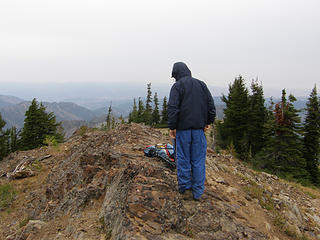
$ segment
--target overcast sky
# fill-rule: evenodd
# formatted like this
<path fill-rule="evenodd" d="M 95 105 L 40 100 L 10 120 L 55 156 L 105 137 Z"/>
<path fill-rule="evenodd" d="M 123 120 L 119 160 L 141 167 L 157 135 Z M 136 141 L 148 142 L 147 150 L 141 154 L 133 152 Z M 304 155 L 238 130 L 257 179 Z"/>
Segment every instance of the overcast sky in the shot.
<path fill-rule="evenodd" d="M 172 64 L 176 61 L 183 61 L 187 63 L 195 77 L 202 79 L 211 86 L 226 87 L 239 73 L 249 81 L 257 76 L 266 88 L 294 88 L 310 90 L 315 83 L 320 83 L 320 0 L 196 0 L 192 1 L 182 0 L 54 0 L 0 0 L 0 83 L 15 82 L 55 82 L 59 83 L 70 82 L 141 82 L 166 83 L 170 82 Z"/>

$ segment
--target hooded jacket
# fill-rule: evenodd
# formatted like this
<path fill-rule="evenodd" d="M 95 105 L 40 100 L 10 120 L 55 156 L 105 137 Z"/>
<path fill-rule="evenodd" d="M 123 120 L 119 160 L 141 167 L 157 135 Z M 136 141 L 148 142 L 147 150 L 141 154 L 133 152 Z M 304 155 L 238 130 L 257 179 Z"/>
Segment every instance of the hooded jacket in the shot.
<path fill-rule="evenodd" d="M 216 111 L 213 99 L 211 94 L 204 82 L 194 78 L 191 76 L 191 72 L 185 63 L 181 62 L 178 62 L 173 65 L 172 76 L 177 80 L 172 87 L 170 93 L 168 105 L 168 125 L 171 130 L 175 129 L 179 130 L 196 129 L 203 129 L 207 125 L 213 123 L 216 115 Z"/>

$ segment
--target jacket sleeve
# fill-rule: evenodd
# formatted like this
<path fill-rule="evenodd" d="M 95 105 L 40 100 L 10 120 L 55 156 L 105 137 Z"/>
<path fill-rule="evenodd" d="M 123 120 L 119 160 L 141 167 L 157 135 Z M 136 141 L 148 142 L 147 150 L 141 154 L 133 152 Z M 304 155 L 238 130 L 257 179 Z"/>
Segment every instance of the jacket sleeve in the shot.
<path fill-rule="evenodd" d="M 216 115 L 216 110 L 213 98 L 208 88 L 206 86 L 207 92 L 207 96 L 208 100 L 207 98 L 208 112 L 208 116 L 207 123 L 208 125 L 214 122 Z"/>
<path fill-rule="evenodd" d="M 175 83 L 172 87 L 170 93 L 168 105 L 168 112 L 167 110 L 168 116 L 168 128 L 172 130 L 177 128 L 178 118 L 180 110 L 180 103 L 181 99 L 180 98 L 180 93 L 177 84 Z"/>

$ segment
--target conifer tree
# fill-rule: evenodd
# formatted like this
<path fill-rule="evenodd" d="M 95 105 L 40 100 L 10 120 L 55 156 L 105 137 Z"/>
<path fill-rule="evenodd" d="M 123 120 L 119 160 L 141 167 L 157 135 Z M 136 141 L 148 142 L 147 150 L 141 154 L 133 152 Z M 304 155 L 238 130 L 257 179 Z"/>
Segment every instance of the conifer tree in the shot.
<path fill-rule="evenodd" d="M 265 146 L 257 157 L 263 164 L 263 167 L 267 169 L 273 173 L 290 179 L 294 179 L 305 182 L 307 181 L 308 175 L 307 171 L 305 170 L 306 166 L 306 162 L 302 155 L 301 126 L 300 118 L 298 112 L 293 105 L 293 102 L 297 99 L 292 95 L 290 95 L 287 101 L 285 89 L 284 91 L 283 89 L 281 101 L 274 106 L 273 112 L 273 116 L 269 118 L 265 126 L 265 130 L 267 138 Z"/>
<path fill-rule="evenodd" d="M 152 125 L 155 125 L 159 124 L 160 120 L 159 108 L 159 104 L 158 99 L 157 92 L 155 92 L 153 100 L 154 100 L 154 109 L 152 113 Z"/>
<path fill-rule="evenodd" d="M 138 99 L 138 105 L 137 118 L 136 122 L 139 123 L 145 122 L 144 116 L 145 108 L 142 100 L 140 96 Z"/>
<path fill-rule="evenodd" d="M 307 106 L 307 112 L 304 127 L 304 136 L 303 140 L 304 148 L 304 157 L 306 161 L 306 168 L 310 175 L 311 180 L 315 185 L 320 185 L 319 161 L 320 155 L 320 110 L 319 99 L 318 99 L 316 86 L 315 85 L 308 99 Z"/>
<path fill-rule="evenodd" d="M 63 140 L 63 136 L 58 132 L 58 126 L 61 124 L 56 123 L 56 119 L 53 113 L 46 113 L 45 108 L 41 102 L 38 106 L 38 102 L 34 98 L 29 108 L 25 114 L 26 117 L 24 121 L 24 126 L 20 134 L 21 138 L 21 146 L 22 150 L 33 149 L 44 145 L 44 141 L 47 136 L 54 136 L 59 143 Z"/>
<path fill-rule="evenodd" d="M 109 106 L 106 120 L 106 127 L 108 131 L 111 127 L 112 125 L 112 115 L 111 117 L 112 109 L 112 101 Z"/>
<path fill-rule="evenodd" d="M 248 142 L 251 152 L 253 156 L 263 148 L 264 144 L 263 131 L 263 127 L 266 122 L 267 118 L 267 110 L 265 106 L 265 102 L 263 90 L 262 86 L 258 84 L 257 80 L 252 82 L 251 87 L 251 94 L 249 97 L 249 102 L 248 123 L 247 134 L 248 138 Z"/>
<path fill-rule="evenodd" d="M 3 129 L 6 124 L 6 122 L 2 119 L 1 112 L 0 115 L 0 161 L 6 156 L 7 156 L 9 152 L 8 145 L 8 131 L 6 131 Z"/>
<path fill-rule="evenodd" d="M 163 100 L 161 115 L 161 125 L 163 125 L 167 126 L 168 122 L 167 107 L 168 109 L 167 102 L 167 97 L 165 96 Z"/>
<path fill-rule="evenodd" d="M 143 115 L 143 122 L 144 122 L 149 125 L 151 125 L 152 121 L 152 96 L 151 87 L 151 83 L 148 83 L 147 86 L 147 91 L 146 104 L 145 109 Z"/>
<path fill-rule="evenodd" d="M 249 107 L 248 94 L 248 90 L 245 86 L 244 79 L 240 76 L 236 77 L 233 83 L 229 85 L 229 93 L 227 98 L 224 94 L 222 97 L 222 101 L 226 103 L 226 107 L 224 111 L 224 117 L 223 121 L 219 126 L 220 135 L 219 144 L 222 148 L 226 148 L 230 145 L 234 145 L 236 152 L 241 159 L 246 159 L 249 148 L 248 143 L 248 137 L 247 133 L 248 123 L 248 113 Z"/>
<path fill-rule="evenodd" d="M 120 115 L 119 120 L 122 125 L 123 123 L 124 125 L 125 121 L 122 115 Z"/>
<path fill-rule="evenodd" d="M 137 107 L 136 100 L 134 97 L 133 105 L 133 109 L 132 111 L 129 115 L 129 123 L 132 122 L 137 122 L 138 118 L 138 112 Z"/>
<path fill-rule="evenodd" d="M 111 126 L 112 129 L 115 129 L 116 125 L 116 121 L 115 117 L 112 117 Z"/>
<path fill-rule="evenodd" d="M 275 103 L 271 97 L 267 112 L 266 121 L 263 127 L 263 135 L 264 143 L 265 143 L 261 150 L 256 154 L 254 158 L 255 162 L 254 165 L 259 168 L 262 169 L 272 169 L 275 164 L 276 159 L 274 156 L 274 150 L 276 131 L 276 120 L 274 112 L 275 107 Z"/>
<path fill-rule="evenodd" d="M 128 119 L 129 124 L 130 123 L 133 122 L 132 116 L 132 112 L 129 112 Z"/>
<path fill-rule="evenodd" d="M 10 152 L 14 152 L 18 150 L 18 138 L 19 132 L 18 134 L 17 129 L 16 127 L 12 127 L 9 131 L 9 135 L 10 147 Z"/>

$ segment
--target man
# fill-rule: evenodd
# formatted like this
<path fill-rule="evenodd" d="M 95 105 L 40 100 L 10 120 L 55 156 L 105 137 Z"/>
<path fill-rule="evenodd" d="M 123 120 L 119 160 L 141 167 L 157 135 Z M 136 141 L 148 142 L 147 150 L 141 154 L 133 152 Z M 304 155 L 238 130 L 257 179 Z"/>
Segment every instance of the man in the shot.
<path fill-rule="evenodd" d="M 216 112 L 214 102 L 212 96 L 205 83 L 191 76 L 191 72 L 185 63 L 178 62 L 173 65 L 172 76 L 176 81 L 171 89 L 168 105 L 168 125 L 170 129 L 170 136 L 176 139 L 176 155 L 178 184 L 179 192 L 183 194 L 187 191 L 192 191 L 193 199 L 198 201 L 204 192 L 206 148 L 207 146 L 204 130 L 208 128 L 210 124 L 214 122 Z"/>

